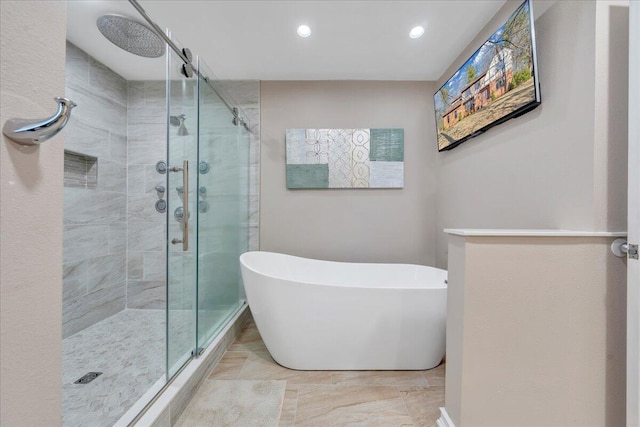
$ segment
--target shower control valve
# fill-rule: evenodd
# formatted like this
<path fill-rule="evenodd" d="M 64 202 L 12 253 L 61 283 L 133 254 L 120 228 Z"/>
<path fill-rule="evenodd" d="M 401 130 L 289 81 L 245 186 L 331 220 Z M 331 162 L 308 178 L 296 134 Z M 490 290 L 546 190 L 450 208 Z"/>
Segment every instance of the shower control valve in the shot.
<path fill-rule="evenodd" d="M 177 222 L 184 223 L 184 208 L 181 206 L 180 206 L 176 208 L 174 212 L 174 218 Z M 191 214 L 189 211 L 189 218 L 187 219 L 190 219 Z"/>
<path fill-rule="evenodd" d="M 157 162 L 155 167 L 157 172 L 161 174 L 165 174 L 167 171 L 167 165 L 165 161 L 162 160 Z"/>
<path fill-rule="evenodd" d="M 167 202 L 163 199 L 158 199 L 155 204 L 155 208 L 157 212 L 162 213 L 166 212 L 167 204 Z"/>
<path fill-rule="evenodd" d="M 198 169 L 200 174 L 207 174 L 210 170 L 210 164 L 206 161 L 203 160 L 199 162 Z"/>

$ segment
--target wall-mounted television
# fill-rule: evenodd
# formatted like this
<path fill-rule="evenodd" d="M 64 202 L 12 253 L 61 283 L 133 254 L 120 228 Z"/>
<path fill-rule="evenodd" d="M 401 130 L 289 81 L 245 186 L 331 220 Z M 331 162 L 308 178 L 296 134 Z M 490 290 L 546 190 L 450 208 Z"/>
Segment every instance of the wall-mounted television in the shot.
<path fill-rule="evenodd" d="M 537 69 L 534 21 L 530 0 L 526 0 L 483 44 L 434 95 L 438 151 L 448 150 L 496 125 L 523 114 L 537 107 L 541 102 Z"/>

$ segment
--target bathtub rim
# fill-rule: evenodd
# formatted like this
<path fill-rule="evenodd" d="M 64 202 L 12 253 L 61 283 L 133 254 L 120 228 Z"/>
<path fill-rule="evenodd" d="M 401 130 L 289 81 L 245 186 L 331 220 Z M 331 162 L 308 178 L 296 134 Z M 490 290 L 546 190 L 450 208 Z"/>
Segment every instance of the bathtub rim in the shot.
<path fill-rule="evenodd" d="M 417 264 L 395 263 L 369 263 L 349 262 L 322 260 L 311 258 L 302 257 L 270 251 L 248 251 L 241 254 L 239 258 L 240 262 L 242 268 L 246 268 L 252 272 L 269 278 L 302 285 L 319 286 L 334 288 L 366 289 L 371 290 L 375 289 L 384 290 L 430 290 L 435 291 L 448 289 L 448 271 L 435 267 Z M 367 286 L 348 284 L 338 284 L 322 282 L 314 282 L 295 279 L 286 277 L 267 274 L 248 265 L 243 259 L 254 253 L 271 254 L 287 258 L 294 258 L 325 263 L 335 264 L 364 265 L 387 265 L 400 266 L 419 267 L 444 272 L 445 276 L 444 282 L 440 283 L 431 284 L 427 287 L 390 286 L 385 285 L 375 286 Z"/>

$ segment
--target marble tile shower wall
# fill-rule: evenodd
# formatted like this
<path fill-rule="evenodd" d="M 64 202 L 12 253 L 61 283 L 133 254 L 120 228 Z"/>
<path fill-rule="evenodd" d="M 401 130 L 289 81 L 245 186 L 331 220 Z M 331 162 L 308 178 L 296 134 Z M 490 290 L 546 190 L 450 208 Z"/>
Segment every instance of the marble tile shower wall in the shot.
<path fill-rule="evenodd" d="M 127 219 L 128 225 L 127 248 L 127 309 L 165 309 L 166 277 L 165 264 L 166 250 L 165 214 L 156 211 L 155 204 L 158 199 L 167 196 L 155 190 L 157 185 L 166 186 L 167 175 L 159 174 L 154 167 L 157 161 L 166 160 L 166 81 L 129 81 L 127 118 L 128 124 L 127 161 Z"/>
<path fill-rule="evenodd" d="M 155 211 L 154 204 L 159 195 L 155 190 L 156 184 L 166 185 L 166 175 L 159 175 L 155 170 L 156 161 L 166 159 L 165 128 L 165 82 L 129 82 L 128 119 L 129 138 L 128 143 L 128 221 L 129 227 L 127 289 L 127 308 L 165 308 L 165 273 L 164 265 L 165 256 L 164 233 L 160 237 L 154 223 L 165 219 Z M 233 97 L 251 120 L 252 128 L 249 151 L 249 183 L 238 182 L 236 188 L 249 187 L 249 207 L 241 214 L 248 218 L 250 239 L 249 250 L 258 250 L 259 158 L 259 81 L 222 81 L 222 89 Z M 186 85 L 171 85 L 171 115 L 186 115 L 185 124 L 190 134 L 183 136 L 177 135 L 177 128 L 170 127 L 169 131 L 172 165 L 184 158 L 195 158 L 197 113 L 196 109 L 195 80 L 189 80 Z M 168 279 L 170 309 L 191 309 L 194 300 L 195 266 L 195 227 L 190 228 L 191 249 L 187 252 L 172 251 L 168 259 L 172 275 Z M 231 127 L 222 133 L 216 123 L 220 117 L 230 117 L 226 108 L 218 112 L 215 105 L 209 105 L 205 99 L 202 108 L 200 129 L 203 146 L 210 138 L 229 138 L 237 135 L 236 128 Z M 208 253 L 228 252 L 228 248 L 219 248 L 225 242 L 220 229 L 209 229 L 203 220 L 201 232 L 208 237 L 203 241 L 212 243 L 213 248 L 200 247 Z M 169 237 L 180 237 L 182 232 L 179 223 L 173 220 L 173 211 L 180 203 L 175 202 L 180 196 L 174 185 L 167 188 L 168 197 L 172 200 L 169 205 Z M 214 175 L 225 175 L 218 170 L 229 160 L 224 152 L 209 153 L 202 148 L 201 157 L 213 154 L 209 161 Z M 206 198 L 217 212 L 234 212 L 225 205 L 227 195 L 213 191 Z M 196 183 L 196 169 L 193 164 L 190 171 L 190 183 Z M 219 147 L 232 147 L 232 144 L 215 144 Z M 193 213 L 196 205 L 192 199 L 190 208 Z M 223 187 L 233 189 L 234 185 L 226 186 L 222 183 Z M 144 175 L 144 189 L 140 186 Z M 205 262 L 211 257 L 200 257 Z"/>
<path fill-rule="evenodd" d="M 242 138 L 241 129 L 232 124 L 232 115 L 210 91 L 201 104 L 201 117 L 210 117 L 210 120 L 200 120 L 200 158 L 208 162 L 211 168 L 208 173 L 200 175 L 200 186 L 207 191 L 201 198 L 211 205 L 207 212 L 200 212 L 198 218 L 200 230 L 204 237 L 198 240 L 199 271 L 199 307 L 206 310 L 222 310 L 237 303 L 240 296 L 238 287 L 239 273 L 236 260 L 240 251 L 246 251 L 247 224 L 248 220 L 247 208 L 248 180 L 247 181 L 248 138 Z"/>
<path fill-rule="evenodd" d="M 257 179 L 259 175 L 258 165 L 259 151 L 259 97 L 260 83 L 256 81 L 234 81 L 224 80 L 213 83 L 217 90 L 225 96 L 229 95 L 250 121 L 252 131 L 246 132 L 232 124 L 232 117 L 228 110 L 211 92 L 206 90 L 201 107 L 201 117 L 211 117 L 200 122 L 200 158 L 209 161 L 211 172 L 200 176 L 200 185 L 206 187 L 205 200 L 211 204 L 211 210 L 199 214 L 199 225 L 206 238 L 199 240 L 199 281 L 201 285 L 198 296 L 201 306 L 205 309 L 224 309 L 237 303 L 238 299 L 244 296 L 237 286 L 240 274 L 237 262 L 237 254 L 245 251 L 258 249 L 258 197 L 259 187 Z M 245 238 L 249 232 L 249 241 Z"/>
<path fill-rule="evenodd" d="M 189 174 L 190 194 L 194 191 L 197 178 L 197 168 L 194 161 L 197 156 L 197 79 L 190 79 L 185 81 L 171 82 L 170 102 L 170 115 L 175 116 L 185 115 L 184 124 L 188 132 L 188 135 L 178 135 L 178 127 L 170 126 L 169 133 L 169 166 L 175 166 L 182 167 L 182 160 L 190 160 Z M 174 310 L 190 310 L 194 308 L 195 300 L 195 261 L 196 241 L 194 221 L 195 217 L 195 200 L 191 197 L 189 203 L 190 214 L 189 243 L 189 251 L 183 252 L 180 245 L 171 245 L 171 249 L 168 257 L 169 269 L 171 273 L 167 280 L 169 292 L 169 309 Z M 169 199 L 169 222 L 168 227 L 169 239 L 177 238 L 182 239 L 182 226 L 174 217 L 175 209 L 182 206 L 182 194 L 178 192 L 177 188 L 183 185 L 181 173 L 170 173 L 172 180 L 167 190 Z"/>
<path fill-rule="evenodd" d="M 160 175 L 154 170 L 157 160 L 166 160 L 165 125 L 165 82 L 131 81 L 128 86 L 128 205 L 127 216 L 129 231 L 128 239 L 127 308 L 165 308 L 165 233 L 159 234 L 157 224 L 164 222 L 164 216 L 155 211 L 154 204 L 159 195 L 154 189 L 157 184 L 166 185 L 166 175 Z M 218 81 L 220 89 L 234 99 L 251 121 L 248 174 L 249 183 L 238 182 L 236 186 L 220 183 L 222 188 L 231 189 L 233 194 L 211 192 L 206 198 L 218 213 L 234 213 L 226 204 L 227 198 L 233 197 L 237 189 L 249 187 L 249 202 L 247 210 L 235 213 L 248 217 L 249 237 L 249 250 L 257 250 L 259 245 L 259 97 L 260 87 L 258 81 Z M 186 85 L 171 84 L 171 115 L 184 114 L 189 135 L 179 136 L 175 127 L 169 127 L 172 165 L 183 158 L 195 158 L 197 113 L 196 108 L 195 80 L 189 80 Z M 191 249 L 187 252 L 172 251 L 169 257 L 171 275 L 168 279 L 170 309 L 193 309 L 195 276 L 195 227 L 190 228 Z M 206 97 L 202 107 L 200 129 L 203 147 L 212 138 L 233 138 L 237 135 L 237 128 L 217 125 L 221 117 L 230 118 L 227 109 L 217 110 L 220 104 L 210 105 Z M 220 248 L 226 243 L 221 228 L 209 228 L 206 221 L 201 221 L 201 231 L 208 237 L 204 240 L 214 247 L 200 247 L 208 256 L 201 257 L 201 261 L 211 261 L 211 255 L 229 252 L 229 248 Z M 232 147 L 234 143 L 214 145 L 223 148 L 221 152 L 208 152 L 206 148 L 201 149 L 201 158 L 211 154 L 212 175 L 225 176 L 221 168 L 230 161 L 223 147 Z M 180 203 L 174 203 L 180 196 L 174 185 L 166 191 L 172 201 L 169 206 L 169 237 L 180 237 L 182 232 L 179 223 L 173 220 L 173 211 Z M 196 169 L 192 164 L 189 182 L 196 183 Z M 194 213 L 195 205 L 192 199 L 190 209 Z M 220 266 L 220 262 L 208 262 L 213 266 Z"/>
<path fill-rule="evenodd" d="M 155 172 L 155 162 L 166 159 L 166 102 L 164 81 L 127 81 L 104 65 L 72 44 L 67 42 L 66 77 L 66 90 L 69 97 L 78 103 L 66 132 L 65 149 L 97 158 L 98 181 L 96 189 L 64 187 L 64 283 L 63 335 L 67 337 L 127 308 L 164 308 L 165 294 L 165 216 L 155 210 L 155 203 L 160 195 L 154 188 L 159 184 L 166 185 L 166 176 Z"/>
<path fill-rule="evenodd" d="M 65 149 L 97 158 L 97 186 L 93 189 L 65 186 L 64 191 L 63 325 L 63 336 L 67 337 L 124 309 L 126 304 L 126 254 L 127 238 L 126 197 L 127 126 L 127 81 L 72 44 L 67 43 L 66 60 L 66 95 L 78 104 L 66 129 Z"/>
<path fill-rule="evenodd" d="M 249 201 L 248 214 L 249 218 L 248 222 L 249 232 L 249 250 L 259 250 L 259 238 L 260 172 L 260 81 L 254 80 L 224 80 L 217 82 L 223 93 L 229 94 L 242 110 L 250 121 L 249 154 Z"/>
<path fill-rule="evenodd" d="M 66 95 L 79 104 L 66 131 L 65 149 L 97 158 L 98 181 L 96 189 L 65 187 L 64 240 L 64 284 L 63 335 L 67 337 L 126 308 L 145 309 L 161 309 L 165 307 L 166 279 L 165 263 L 166 255 L 165 215 L 155 211 L 155 203 L 161 195 L 155 188 L 158 184 L 167 186 L 166 175 L 157 174 L 154 163 L 166 159 L 166 83 L 162 81 L 127 81 L 71 43 L 67 43 Z M 247 216 L 250 236 L 249 249 L 257 251 L 259 230 L 259 81 L 224 81 L 219 84 L 235 99 L 251 121 L 248 212 L 239 213 Z M 169 285 L 172 308 L 189 308 L 193 297 L 190 277 L 193 254 L 170 256 L 170 264 L 176 280 Z M 195 135 L 196 117 L 195 104 L 187 100 L 181 107 L 172 96 L 172 114 L 178 111 L 189 116 L 186 123 L 191 135 Z M 179 225 L 170 221 L 170 233 L 179 233 Z M 174 199 L 178 196 L 175 189 L 168 189 Z"/>

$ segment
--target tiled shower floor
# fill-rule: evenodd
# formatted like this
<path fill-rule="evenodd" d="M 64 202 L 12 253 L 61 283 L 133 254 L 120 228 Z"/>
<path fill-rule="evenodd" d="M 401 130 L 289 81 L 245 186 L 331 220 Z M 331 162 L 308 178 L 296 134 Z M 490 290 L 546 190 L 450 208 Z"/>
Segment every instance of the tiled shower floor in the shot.
<path fill-rule="evenodd" d="M 285 368 L 277 364 L 270 356 L 252 320 L 229 349 L 197 392 L 178 421 L 177 426 L 204 426 L 228 427 L 256 425 L 288 427 L 293 426 L 417 426 L 434 427 L 440 414 L 439 407 L 444 406 L 445 364 L 427 371 L 298 371 Z"/>
<path fill-rule="evenodd" d="M 63 426 L 111 426 L 155 383 L 164 376 L 166 363 L 165 357 L 165 310 L 124 310 L 94 325 L 63 340 L 63 395 L 62 400 Z M 77 379 L 91 371 L 104 372 L 91 383 L 82 385 L 74 384 Z"/>
<path fill-rule="evenodd" d="M 63 340 L 63 386 L 62 407 L 64 427 L 111 427 L 159 380 L 164 378 L 166 369 L 166 310 L 146 310 L 127 309 L 112 316 Z M 172 310 L 171 314 L 171 328 L 169 349 L 171 362 L 182 364 L 188 357 L 195 341 L 193 310 Z M 214 330 L 224 322 L 234 308 L 222 308 L 218 310 L 205 310 L 200 313 L 200 321 Z M 88 372 L 104 373 L 89 384 L 74 384 L 74 382 Z"/>

